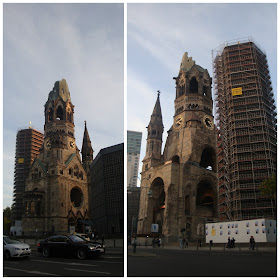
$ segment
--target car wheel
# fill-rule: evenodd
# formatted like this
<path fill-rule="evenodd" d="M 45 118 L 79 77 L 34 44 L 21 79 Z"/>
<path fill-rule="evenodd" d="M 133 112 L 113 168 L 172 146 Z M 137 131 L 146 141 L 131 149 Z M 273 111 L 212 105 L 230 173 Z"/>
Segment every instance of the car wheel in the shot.
<path fill-rule="evenodd" d="M 4 258 L 5 260 L 9 260 L 11 257 L 11 255 L 9 251 L 7 249 L 4 253 Z"/>
<path fill-rule="evenodd" d="M 87 259 L 86 258 L 86 251 L 83 249 L 78 249 L 77 253 L 77 257 L 81 260 Z"/>
<path fill-rule="evenodd" d="M 44 257 L 50 257 L 50 249 L 48 247 L 44 247 L 42 252 Z"/>

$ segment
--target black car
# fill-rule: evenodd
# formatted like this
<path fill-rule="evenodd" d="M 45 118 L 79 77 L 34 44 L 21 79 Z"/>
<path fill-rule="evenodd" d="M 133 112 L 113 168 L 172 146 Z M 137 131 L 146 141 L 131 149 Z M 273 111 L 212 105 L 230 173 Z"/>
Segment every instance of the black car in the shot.
<path fill-rule="evenodd" d="M 48 257 L 55 255 L 62 255 L 69 256 L 73 255 L 77 257 L 82 260 L 88 257 L 93 255 L 97 255 L 105 253 L 105 246 L 97 242 L 90 242 L 79 236 L 73 235 L 55 235 L 50 237 L 49 237 L 42 241 L 38 242 L 38 252 L 42 252 L 43 256 Z"/>

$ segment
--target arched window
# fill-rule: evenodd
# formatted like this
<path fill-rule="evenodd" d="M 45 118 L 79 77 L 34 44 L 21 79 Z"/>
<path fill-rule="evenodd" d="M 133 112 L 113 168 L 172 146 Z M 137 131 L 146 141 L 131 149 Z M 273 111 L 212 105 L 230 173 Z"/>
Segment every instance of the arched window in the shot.
<path fill-rule="evenodd" d="M 203 86 L 203 95 L 206 96 L 207 96 L 207 87 L 205 86 Z"/>
<path fill-rule="evenodd" d="M 198 184 L 197 191 L 196 204 L 197 206 L 211 208 L 213 211 L 214 205 L 214 196 L 213 191 L 209 182 L 205 180 L 206 181 L 202 181 Z"/>
<path fill-rule="evenodd" d="M 186 195 L 185 198 L 185 214 L 188 215 L 190 214 L 190 199 L 188 195 Z"/>
<path fill-rule="evenodd" d="M 48 113 L 48 121 L 53 121 L 53 109 L 51 108 L 49 108 Z"/>
<path fill-rule="evenodd" d="M 205 147 L 203 151 L 201 157 L 200 166 L 207 169 L 207 170 L 216 172 L 216 160 L 215 151 L 214 149 L 210 147 Z"/>
<path fill-rule="evenodd" d="M 195 77 L 193 77 L 190 82 L 190 93 L 198 93 L 198 83 Z"/>
<path fill-rule="evenodd" d="M 61 106 L 60 105 L 57 109 L 56 114 L 56 119 L 59 120 L 63 120 L 63 110 Z"/>
<path fill-rule="evenodd" d="M 179 157 L 180 156 L 176 155 L 172 157 L 172 163 L 180 163 Z"/>
<path fill-rule="evenodd" d="M 35 214 L 35 203 L 36 202 L 32 201 L 30 203 L 30 214 L 33 215 Z"/>

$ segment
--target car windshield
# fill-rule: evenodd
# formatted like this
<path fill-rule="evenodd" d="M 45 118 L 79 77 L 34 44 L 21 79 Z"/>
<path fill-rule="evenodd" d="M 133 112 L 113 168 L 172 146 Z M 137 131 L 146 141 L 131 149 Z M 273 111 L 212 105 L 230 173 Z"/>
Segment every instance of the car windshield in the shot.
<path fill-rule="evenodd" d="M 8 244 L 20 244 L 21 242 L 21 241 L 8 238 L 9 237 L 4 237 L 4 241 Z"/>
<path fill-rule="evenodd" d="M 69 237 L 71 240 L 72 241 L 76 243 L 87 242 L 86 240 L 79 236 L 73 235 L 69 236 Z"/>

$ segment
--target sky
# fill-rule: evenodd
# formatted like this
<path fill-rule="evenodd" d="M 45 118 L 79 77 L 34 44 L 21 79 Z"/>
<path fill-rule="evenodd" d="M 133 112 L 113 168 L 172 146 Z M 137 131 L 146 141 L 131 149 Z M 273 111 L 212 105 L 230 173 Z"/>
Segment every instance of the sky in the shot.
<path fill-rule="evenodd" d="M 3 174 L 3 208 L 12 204 L 14 175 L 16 136 L 18 130 L 28 128 L 30 120 L 33 128 L 43 133 L 44 127 L 44 105 L 56 81 L 66 79 L 69 87 L 72 102 L 75 107 L 74 112 L 75 134 L 77 147 L 81 150 L 84 127 L 84 121 L 87 120 L 87 126 L 95 157 L 101 149 L 124 142 L 124 19 L 123 4 L 4 4 L 3 13 L 3 136 Z"/>
<path fill-rule="evenodd" d="M 236 42 L 240 39 L 252 37 L 254 41 L 266 53 L 269 67 L 274 94 L 276 100 L 277 80 L 277 8 L 275 4 L 198 4 L 184 3 L 186 4 L 128 4 L 127 53 L 127 130 L 143 132 L 142 139 L 139 174 L 141 170 L 146 148 L 147 128 L 157 97 L 157 90 L 161 90 L 160 99 L 164 126 L 163 143 L 162 147 L 164 148 L 167 132 L 173 123 L 175 90 L 175 82 L 172 78 L 178 76 L 180 63 L 184 52 L 188 52 L 189 57 L 193 58 L 197 64 L 207 69 L 211 77 L 213 77 L 212 56 L 212 51 L 217 52 L 225 42 Z M 140 179 L 137 184 L 140 186 Z"/>

